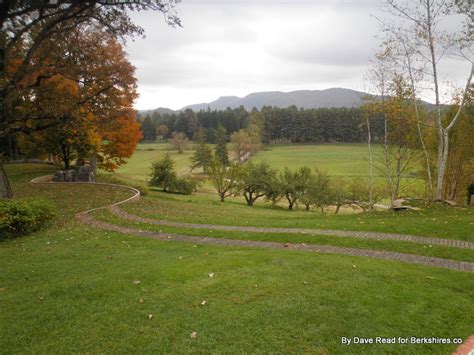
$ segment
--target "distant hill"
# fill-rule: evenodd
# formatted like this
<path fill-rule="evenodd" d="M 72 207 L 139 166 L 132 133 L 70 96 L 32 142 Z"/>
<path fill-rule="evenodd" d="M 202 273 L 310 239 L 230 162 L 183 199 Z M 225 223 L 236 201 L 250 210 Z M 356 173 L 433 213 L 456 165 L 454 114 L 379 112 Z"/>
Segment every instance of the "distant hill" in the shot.
<path fill-rule="evenodd" d="M 196 104 L 185 106 L 181 110 L 189 108 L 195 111 L 205 110 L 209 107 L 212 110 L 225 110 L 227 107 L 234 108 L 242 106 L 249 110 L 255 107 L 259 110 L 264 106 L 288 107 L 294 105 L 299 108 L 303 108 L 307 109 L 312 108 L 349 107 L 359 107 L 363 101 L 363 97 L 369 95 L 366 93 L 344 88 L 331 88 L 324 90 L 302 90 L 289 92 L 273 91 L 252 93 L 242 98 L 234 96 L 223 96 L 214 101 L 207 103 Z"/>
<path fill-rule="evenodd" d="M 146 116 L 147 114 L 151 114 L 155 112 L 157 112 L 161 114 L 172 114 L 178 112 L 168 108 L 160 107 L 156 109 L 146 110 L 139 110 L 139 114 L 143 116 Z"/>
<path fill-rule="evenodd" d="M 307 109 L 314 108 L 336 108 L 345 107 L 349 108 L 362 106 L 364 96 L 371 96 L 370 94 L 349 89 L 341 88 L 331 88 L 323 90 L 301 90 L 288 92 L 274 91 L 252 93 L 242 98 L 235 96 L 223 96 L 212 102 L 188 105 L 177 111 L 162 107 L 152 110 L 143 110 L 138 112 L 142 115 L 150 114 L 156 111 L 162 114 L 170 114 L 179 112 L 189 108 L 194 111 L 207 110 L 208 106 L 212 110 L 224 110 L 229 107 L 234 108 L 242 106 L 249 110 L 255 107 L 260 110 L 263 106 L 274 106 L 282 108 L 288 107 L 294 105 L 298 108 L 303 108 Z"/>

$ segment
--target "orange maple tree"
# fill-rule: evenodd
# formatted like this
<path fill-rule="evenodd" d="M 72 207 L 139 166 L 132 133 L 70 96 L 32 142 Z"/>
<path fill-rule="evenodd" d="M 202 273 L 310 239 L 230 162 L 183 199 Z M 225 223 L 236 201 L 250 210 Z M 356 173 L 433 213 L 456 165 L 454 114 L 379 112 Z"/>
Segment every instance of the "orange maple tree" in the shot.
<path fill-rule="evenodd" d="M 96 28 L 77 28 L 72 31 L 62 32 L 45 42 L 43 47 L 38 53 L 43 63 L 48 61 L 48 56 L 54 65 L 55 75 L 45 75 L 46 68 L 29 76 L 26 80 L 37 80 L 42 75 L 46 78 L 32 88 L 20 93 L 24 103 L 20 109 L 36 118 L 31 124 L 47 126 L 48 121 L 55 122 L 49 128 L 33 134 L 30 138 L 47 151 L 60 156 L 67 170 L 72 160 L 82 162 L 95 155 L 101 168 L 112 171 L 125 162 L 125 158 L 130 157 L 141 138 L 140 128 L 135 118 L 136 113 L 133 109 L 133 102 L 137 95 L 134 68 L 128 61 L 121 45 L 116 39 L 103 30 Z"/>

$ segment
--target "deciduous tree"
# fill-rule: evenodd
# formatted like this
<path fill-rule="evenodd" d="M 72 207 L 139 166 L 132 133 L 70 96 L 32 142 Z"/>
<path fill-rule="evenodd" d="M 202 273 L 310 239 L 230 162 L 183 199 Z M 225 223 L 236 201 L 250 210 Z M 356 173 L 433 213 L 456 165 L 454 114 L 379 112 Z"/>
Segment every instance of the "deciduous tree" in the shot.
<path fill-rule="evenodd" d="M 185 134 L 184 134 L 180 132 L 173 132 L 171 137 L 170 142 L 173 146 L 178 152 L 180 154 L 182 154 L 186 148 L 189 142 L 189 141 Z"/>

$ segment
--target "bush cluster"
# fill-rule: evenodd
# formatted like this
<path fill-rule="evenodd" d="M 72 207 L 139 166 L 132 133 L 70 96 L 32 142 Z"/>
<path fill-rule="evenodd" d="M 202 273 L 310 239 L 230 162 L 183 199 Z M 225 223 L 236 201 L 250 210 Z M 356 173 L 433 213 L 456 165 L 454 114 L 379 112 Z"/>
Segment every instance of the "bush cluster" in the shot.
<path fill-rule="evenodd" d="M 195 191 L 198 185 L 198 181 L 191 177 L 180 178 L 174 170 L 174 162 L 167 153 L 163 158 L 152 163 L 149 185 L 152 186 L 162 188 L 164 192 L 168 192 L 188 195 Z"/>
<path fill-rule="evenodd" d="M 4 200 L 0 201 L 0 239 L 16 237 L 38 230 L 54 217 L 54 209 L 49 202 L 39 199 L 34 199 L 30 200 Z"/>

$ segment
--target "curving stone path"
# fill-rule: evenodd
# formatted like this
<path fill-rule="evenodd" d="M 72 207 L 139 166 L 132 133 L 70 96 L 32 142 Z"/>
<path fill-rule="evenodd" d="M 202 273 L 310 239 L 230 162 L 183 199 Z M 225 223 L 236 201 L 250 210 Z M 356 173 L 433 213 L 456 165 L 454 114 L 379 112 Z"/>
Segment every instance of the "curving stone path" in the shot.
<path fill-rule="evenodd" d="M 385 260 L 391 260 L 443 268 L 454 270 L 474 273 L 474 263 L 431 257 L 385 251 L 311 244 L 312 245 L 269 242 L 261 241 L 238 240 L 219 238 L 212 238 L 204 236 L 192 236 L 167 233 L 159 233 L 120 226 L 95 219 L 91 216 L 91 212 L 103 209 L 109 209 L 114 213 L 127 213 L 117 208 L 121 204 L 141 198 L 138 190 L 127 186 L 103 183 L 80 183 L 83 184 L 94 184 L 119 187 L 128 189 L 134 193 L 132 197 L 114 204 L 100 207 L 78 213 L 76 217 L 85 224 L 107 230 L 133 235 L 169 241 L 173 241 L 186 242 L 196 244 L 205 244 L 229 246 L 283 249 L 321 253 L 340 254 L 366 257 Z M 196 225 L 207 229 L 234 228 L 222 230 L 254 231 L 258 230 L 267 232 L 271 232 L 273 228 L 242 227 L 232 226 L 200 225 Z M 39 184 L 59 184 L 50 181 L 50 177 L 42 177 L 31 180 L 32 183 Z M 302 233 L 300 229 L 276 229 L 280 232 L 291 233 Z M 167 225 L 174 226 L 184 226 L 180 223 L 166 221 Z M 372 235 L 372 232 L 354 232 L 362 235 Z M 305 230 L 310 231 L 314 234 L 319 232 L 319 230 Z M 163 221 L 151 220 L 163 225 Z M 142 219 L 141 217 L 130 215 L 134 218 Z M 344 233 L 352 233 L 347 231 L 336 231 Z M 194 226 L 194 224 L 185 224 L 188 226 Z M 74 184 L 70 182 L 60 184 Z M 334 231 L 327 231 L 334 235 Z M 340 234 L 339 236 L 349 236 Z"/>
<path fill-rule="evenodd" d="M 88 213 L 79 213 L 78 218 L 86 224 L 110 231 L 114 231 L 127 234 L 168 241 L 173 241 L 186 242 L 196 244 L 207 244 L 228 246 L 249 247 L 297 250 L 321 253 L 342 254 L 354 256 L 360 256 L 386 260 L 392 260 L 410 263 L 419 264 L 450 269 L 459 271 L 474 272 L 474 263 L 431 257 L 393 252 L 374 250 L 323 245 L 309 244 L 296 244 L 259 241 L 238 240 L 200 236 L 194 236 L 155 232 L 120 226 L 95 219 Z"/>
<path fill-rule="evenodd" d="M 145 218 L 131 214 L 121 209 L 117 206 L 113 206 L 108 209 L 115 215 L 122 218 L 138 222 L 149 224 L 177 227 L 213 230 L 250 232 L 259 233 L 274 233 L 297 234 L 319 235 L 340 237 L 363 238 L 381 240 L 392 240 L 417 243 L 422 244 L 440 245 L 465 249 L 474 249 L 474 243 L 460 240 L 454 240 L 431 237 L 422 237 L 410 235 L 384 233 L 378 232 L 352 231 L 317 229 L 293 228 L 250 227 L 246 226 L 235 226 L 219 225 L 201 224 L 178 222 Z"/>

